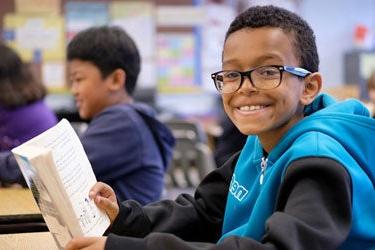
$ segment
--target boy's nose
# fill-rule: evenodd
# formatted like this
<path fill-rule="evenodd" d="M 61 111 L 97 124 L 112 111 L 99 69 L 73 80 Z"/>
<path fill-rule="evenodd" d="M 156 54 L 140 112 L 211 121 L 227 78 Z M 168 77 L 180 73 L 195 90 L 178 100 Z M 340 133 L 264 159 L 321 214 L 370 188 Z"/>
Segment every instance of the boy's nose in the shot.
<path fill-rule="evenodd" d="M 78 89 L 76 85 L 77 84 L 71 83 L 69 89 L 70 87 L 70 91 L 74 96 L 77 95 L 78 91 Z"/>
<path fill-rule="evenodd" d="M 240 89 L 240 90 L 243 89 L 245 91 L 257 91 L 257 90 L 253 85 L 250 79 L 250 76 L 245 76 L 243 79 L 242 85 Z"/>

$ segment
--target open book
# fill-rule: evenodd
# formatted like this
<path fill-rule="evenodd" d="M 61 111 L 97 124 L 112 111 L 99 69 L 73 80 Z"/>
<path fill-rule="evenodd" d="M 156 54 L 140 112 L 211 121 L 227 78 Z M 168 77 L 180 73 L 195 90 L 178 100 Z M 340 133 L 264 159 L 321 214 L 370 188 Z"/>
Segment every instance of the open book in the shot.
<path fill-rule="evenodd" d="M 90 189 L 96 182 L 96 178 L 94 174 L 90 163 L 85 153 L 82 145 L 78 137 L 68 121 L 64 119 L 58 123 L 58 124 L 46 131 L 12 150 L 16 158 L 17 162 L 28 185 L 32 192 L 50 232 L 51 232 L 59 248 L 63 248 L 72 237 L 77 236 L 101 236 L 110 224 L 108 216 L 102 211 L 98 209 L 93 200 L 90 200 L 88 196 Z"/>

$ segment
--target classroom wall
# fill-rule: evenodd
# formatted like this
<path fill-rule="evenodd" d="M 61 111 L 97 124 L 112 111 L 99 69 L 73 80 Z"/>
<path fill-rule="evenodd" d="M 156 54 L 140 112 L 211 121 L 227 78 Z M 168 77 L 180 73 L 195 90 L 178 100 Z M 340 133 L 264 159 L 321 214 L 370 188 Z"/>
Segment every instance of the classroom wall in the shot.
<path fill-rule="evenodd" d="M 296 11 L 300 14 L 310 23 L 316 34 L 318 48 L 321 60 L 321 70 L 324 75 L 324 81 L 327 86 L 335 86 L 345 84 L 344 73 L 344 53 L 353 49 L 353 35 L 354 29 L 357 24 L 364 24 L 372 30 L 372 36 L 375 37 L 375 0 L 329 0 L 331 1 L 322 0 L 236 0 L 242 2 L 243 6 L 255 4 L 273 4 L 285 7 L 295 5 Z M 14 10 L 14 0 L 0 0 L 0 18 L 7 12 Z M 194 1 L 190 0 L 177 1 L 169 0 L 158 0 L 154 2 L 160 4 L 173 3 L 174 5 L 179 4 L 184 4 Z M 230 2 L 234 5 L 235 0 L 223 2 Z M 64 4 L 67 0 L 62 0 L 60 4 Z"/>
<path fill-rule="evenodd" d="M 370 28 L 375 36 L 375 0 L 268 0 L 210 0 L 213 2 L 218 2 L 225 3 L 230 6 L 243 5 L 238 11 L 244 10 L 247 6 L 257 4 L 273 4 L 291 8 L 302 16 L 310 23 L 316 34 L 317 40 L 317 44 L 321 60 L 320 69 L 323 74 L 325 87 L 341 86 L 345 84 L 344 73 L 344 54 L 354 48 L 353 37 L 354 27 L 359 24 L 363 24 Z M 166 106 L 187 106 L 185 105 L 174 105 L 176 101 L 185 100 L 183 103 L 195 103 L 188 101 L 197 99 L 202 100 L 214 100 L 210 96 L 216 93 L 209 75 L 209 73 L 220 69 L 220 55 L 222 48 L 222 41 L 221 36 L 224 36 L 225 30 L 221 27 L 214 29 L 211 27 L 206 30 L 201 29 L 202 34 L 199 41 L 202 46 L 201 51 L 202 59 L 200 62 L 201 71 L 200 72 L 201 85 L 205 91 L 210 92 L 207 98 L 201 98 L 200 96 L 207 93 L 190 93 L 191 97 L 185 92 L 186 98 L 174 97 L 161 99 L 160 103 Z M 208 0 L 153 0 L 158 5 L 171 4 L 173 5 L 192 4 L 200 2 L 208 2 Z M 14 0 L 0 0 L 0 17 L 9 12 L 14 10 Z M 228 15 L 220 15 L 215 22 L 232 19 L 230 16 L 236 13 L 230 13 L 228 9 L 224 12 Z M 214 106 L 214 104 L 201 103 L 200 107 L 205 107 Z M 53 101 L 59 105 L 63 102 L 57 101 L 58 97 L 53 97 Z M 165 28 L 158 27 L 156 32 L 164 32 Z M 190 106 L 190 109 L 197 113 L 197 107 Z M 69 0 L 61 0 L 62 7 Z M 108 0 L 89 0 L 96 2 L 105 2 Z M 208 34 L 209 39 L 205 39 L 204 34 Z M 210 17 L 208 11 L 204 17 Z M 187 31 L 180 28 L 176 31 Z M 210 41 L 208 45 L 203 41 Z M 214 50 L 218 52 L 215 57 Z M 207 110 L 202 110 L 203 114 Z M 65 101 L 67 99 L 60 98 Z M 171 31 L 171 28 L 166 29 Z"/>
<path fill-rule="evenodd" d="M 331 87 L 345 84 L 344 73 L 344 53 L 354 49 L 353 34 L 355 26 L 359 24 L 363 24 L 369 27 L 372 31 L 373 39 L 375 35 L 375 0 L 369 0 L 303 0 L 300 6 L 300 13 L 310 24 L 316 33 L 317 43 L 319 53 L 321 62 L 320 66 L 320 70 L 323 74 L 325 86 Z"/>

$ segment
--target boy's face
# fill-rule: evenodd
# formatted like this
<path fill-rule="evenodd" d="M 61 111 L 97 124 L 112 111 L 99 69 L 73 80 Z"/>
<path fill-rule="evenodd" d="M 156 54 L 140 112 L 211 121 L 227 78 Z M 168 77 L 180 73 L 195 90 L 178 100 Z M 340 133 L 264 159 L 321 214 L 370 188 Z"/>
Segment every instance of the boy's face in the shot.
<path fill-rule="evenodd" d="M 108 101 L 110 94 L 108 87 L 107 79 L 103 79 L 100 71 L 95 65 L 88 61 L 84 61 L 75 59 L 68 63 L 68 69 L 69 81 L 71 85 L 71 91 L 75 98 L 76 104 L 80 117 L 84 119 L 89 119 L 93 117 L 100 112 L 106 107 L 108 106 Z"/>
<path fill-rule="evenodd" d="M 222 95 L 223 104 L 226 112 L 230 118 L 241 132 L 248 135 L 254 134 L 259 136 L 263 144 L 262 140 L 277 140 L 294 124 L 298 121 L 303 118 L 303 106 L 300 101 L 304 88 L 304 80 L 283 71 L 281 84 L 277 88 L 269 90 L 258 90 L 253 87 L 246 76 L 240 89 L 233 93 Z M 298 60 L 295 55 L 296 51 L 293 45 L 291 35 L 284 33 L 281 29 L 268 27 L 252 28 L 242 29 L 231 34 L 225 42 L 223 54 L 223 70 L 229 70 L 246 71 L 258 66 L 271 65 L 275 65 L 300 66 Z"/>

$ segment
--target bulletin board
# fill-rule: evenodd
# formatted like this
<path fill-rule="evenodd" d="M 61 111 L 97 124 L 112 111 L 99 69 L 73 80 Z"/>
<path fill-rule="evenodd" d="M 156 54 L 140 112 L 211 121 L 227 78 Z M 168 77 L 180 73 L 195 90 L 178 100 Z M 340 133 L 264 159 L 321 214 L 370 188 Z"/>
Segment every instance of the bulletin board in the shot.
<path fill-rule="evenodd" d="M 158 87 L 160 91 L 165 92 L 181 91 L 186 92 L 194 90 L 195 84 L 195 75 L 196 68 L 194 54 L 194 36 L 192 32 L 186 32 L 174 33 L 171 32 L 167 33 L 159 33 L 157 38 L 158 56 L 157 54 L 158 80 Z"/>
<path fill-rule="evenodd" d="M 7 14 L 3 20 L 3 26 L 4 30 L 3 34 L 3 38 L 6 43 L 19 52 L 23 60 L 28 62 L 50 60 L 59 60 L 64 58 L 65 42 L 63 34 L 64 34 L 64 28 L 63 19 L 61 16 L 53 15 L 39 15 L 35 16 L 22 14 Z"/>

